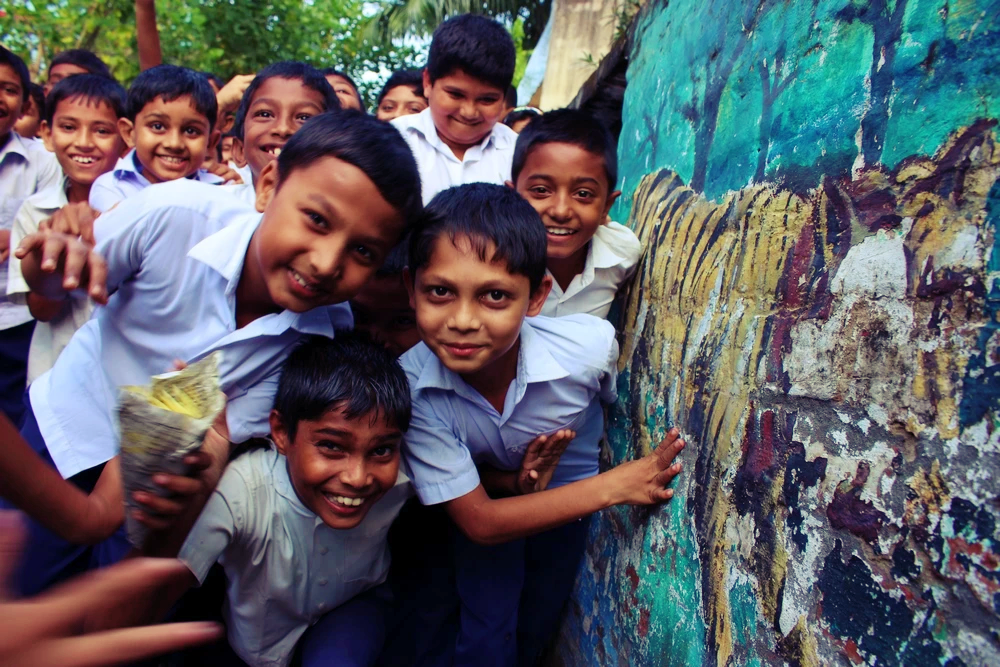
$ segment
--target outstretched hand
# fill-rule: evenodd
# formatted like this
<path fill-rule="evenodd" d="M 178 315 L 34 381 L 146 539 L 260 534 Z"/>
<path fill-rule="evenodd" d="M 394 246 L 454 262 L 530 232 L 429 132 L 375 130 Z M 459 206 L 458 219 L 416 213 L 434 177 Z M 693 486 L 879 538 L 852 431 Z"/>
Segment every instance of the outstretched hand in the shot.
<path fill-rule="evenodd" d="M 673 489 L 667 487 L 682 470 L 682 464 L 674 461 L 686 445 L 677 428 L 672 428 L 653 452 L 640 459 L 623 463 L 608 473 L 619 477 L 614 484 L 621 496 L 615 504 L 647 505 L 668 502 L 674 495 Z"/>
<path fill-rule="evenodd" d="M 15 256 L 22 261 L 22 272 L 32 291 L 48 298 L 58 299 L 63 298 L 66 292 L 85 287 L 90 297 L 99 304 L 107 304 L 107 266 L 105 260 L 92 250 L 93 246 L 72 235 L 54 232 L 39 232 L 25 236 L 15 251 Z"/>
<path fill-rule="evenodd" d="M 93 246 L 95 243 L 94 224 L 101 212 L 93 208 L 86 202 L 79 202 L 66 205 L 59 209 L 49 218 L 42 221 L 39 225 L 39 231 L 60 233 L 78 237 L 85 243 Z"/>
<path fill-rule="evenodd" d="M 31 599 L 16 601 L 9 600 L 4 586 L 0 585 L 0 625 L 5 629 L 0 635 L 0 663 L 6 667 L 26 667 L 38 665 L 60 665 L 64 667 L 93 667 L 124 664 L 187 647 L 216 641 L 222 637 L 222 627 L 214 623 L 180 623 L 86 633 L 86 618 L 113 613 L 118 606 L 155 593 L 162 586 L 179 577 L 190 575 L 185 566 L 177 560 L 140 558 L 129 560 L 78 578 Z M 25 530 L 16 512 L 2 512 L 0 516 L 0 584 L 5 584 L 19 559 Z"/>
<path fill-rule="evenodd" d="M 519 494 L 525 494 L 539 492 L 546 489 L 553 476 L 560 459 L 569 444 L 576 436 L 576 432 L 568 429 L 562 429 L 551 435 L 540 435 L 530 443 L 523 459 L 516 481 L 516 489 Z"/>

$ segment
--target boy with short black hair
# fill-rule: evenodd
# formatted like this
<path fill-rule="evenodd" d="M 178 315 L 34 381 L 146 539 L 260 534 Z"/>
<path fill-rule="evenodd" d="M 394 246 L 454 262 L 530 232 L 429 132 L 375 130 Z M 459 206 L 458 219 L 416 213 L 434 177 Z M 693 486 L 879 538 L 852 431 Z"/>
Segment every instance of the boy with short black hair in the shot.
<path fill-rule="evenodd" d="M 177 358 L 187 363 L 221 350 L 220 384 L 228 399 L 221 435 L 203 448 L 215 455 L 216 466 L 224 465 L 230 441 L 239 443 L 269 434 L 267 415 L 273 400 L 279 368 L 290 351 L 306 334 L 332 337 L 335 329 L 351 322 L 347 302 L 371 276 L 422 210 L 416 166 L 405 143 L 392 128 L 366 115 L 325 113 L 311 119 L 289 140 L 279 158 L 265 167 L 258 186 L 257 212 L 224 204 L 235 200 L 217 188 L 182 180 L 147 189 L 97 219 L 95 234 L 100 241 L 94 251 L 75 237 L 52 233 L 29 236 L 17 251 L 28 286 L 45 297 L 56 298 L 81 285 L 104 306 L 77 332 L 51 370 L 31 384 L 29 417 L 21 434 L 67 478 L 116 458 L 119 442 L 113 419 L 116 387 L 148 383 L 148 378 L 171 368 Z M 18 580 L 25 589 L 41 589 L 63 574 L 62 565 L 83 550 L 34 529 L 32 547 Z M 136 499 L 154 511 L 180 512 L 173 500 L 136 494 Z M 122 498 L 108 500 L 111 510 L 122 512 Z M 104 487 L 121 495 L 121 482 Z M 177 492 L 181 485 L 164 483 L 166 491 Z M 110 464 L 103 474 L 115 474 Z"/>
<path fill-rule="evenodd" d="M 650 504 L 668 501 L 673 492 L 665 487 L 681 469 L 672 460 L 685 445 L 673 428 L 654 453 L 599 475 L 598 452 L 604 424 L 601 401 L 614 401 L 618 350 L 613 326 L 588 314 L 556 318 L 538 317 L 552 281 L 545 267 L 545 231 L 532 207 L 510 188 L 482 183 L 459 186 L 440 193 L 428 206 L 426 222 L 411 233 L 407 283 L 422 341 L 400 359 L 412 387 L 413 415 L 403 451 L 418 496 L 425 505 L 441 504 L 461 532 L 454 535 L 451 553 L 442 545 L 441 568 L 454 560 L 455 591 L 460 603 L 460 620 L 447 665 L 532 665 L 554 630 L 561 609 L 570 592 L 584 546 L 589 514 L 615 504 Z M 558 460 L 535 461 L 537 435 L 559 439 L 567 430 L 576 434 Z M 443 628 L 415 628 L 416 636 L 432 637 Z M 446 599 L 449 593 L 438 590 L 420 599 Z M 534 476 L 525 475 L 530 464 L 537 464 Z M 408 645 L 399 654 L 421 652 Z"/>
<path fill-rule="evenodd" d="M 27 307 L 10 301 L 7 296 L 8 258 L 12 250 L 10 243 L 11 230 L 15 216 L 24 200 L 35 193 L 58 183 L 61 176 L 59 165 L 54 156 L 38 141 L 22 139 L 13 129 L 29 96 L 29 72 L 24 60 L 0 45 L 0 411 L 4 412 L 15 425 L 20 425 L 23 412 L 23 399 L 28 354 L 34 323 Z"/>
<path fill-rule="evenodd" d="M 103 213 L 122 200 L 152 184 L 184 178 L 215 184 L 222 183 L 221 179 L 202 168 L 206 155 L 214 150 L 220 134 L 215 128 L 218 110 L 216 97 L 211 86 L 200 72 L 172 65 L 159 65 L 141 72 L 129 88 L 126 106 L 126 117 L 119 120 L 119 131 L 131 151 L 120 159 L 113 170 L 99 178 L 91 187 L 90 206 Z"/>
<path fill-rule="evenodd" d="M 79 74 L 90 74 L 110 79 L 114 78 L 108 66 L 94 53 L 86 49 L 69 49 L 56 54 L 49 65 L 47 79 L 44 89 L 46 96 L 57 83 L 67 77 Z"/>
<path fill-rule="evenodd" d="M 37 139 L 39 133 L 45 106 L 45 95 L 43 87 L 31 81 L 29 85 L 29 96 L 24 105 L 21 118 L 15 124 L 14 129 L 23 139 Z"/>
<path fill-rule="evenodd" d="M 294 349 L 285 360 L 269 420 L 274 449 L 258 449 L 242 455 L 230 464 L 178 555 L 191 570 L 185 585 L 201 584 L 216 561 L 226 569 L 227 597 L 223 610 L 231 648 L 251 667 L 287 666 L 297 652 L 303 665 L 371 666 L 383 644 L 386 601 L 378 586 L 385 580 L 390 562 L 386 538 L 391 523 L 413 489 L 400 468 L 401 441 L 410 419 L 410 398 L 406 377 L 393 355 L 360 332 L 338 332 L 335 340 L 313 337 Z"/>
<path fill-rule="evenodd" d="M 256 75 L 244 93 L 237 112 L 233 130 L 233 152 L 238 161 L 247 165 L 252 175 L 244 184 L 227 188 L 251 204 L 255 199 L 254 185 L 267 164 L 277 159 L 287 141 L 308 119 L 328 110 L 341 108 L 338 97 L 320 71 L 305 63 L 294 61 L 284 61 L 268 65 Z"/>
<path fill-rule="evenodd" d="M 586 111 L 563 109 L 535 117 L 520 134 L 515 147 L 510 185 L 515 188 L 539 213 L 546 231 L 547 243 L 547 268 L 554 284 L 540 314 L 553 317 L 577 313 L 606 317 L 619 288 L 633 275 L 642 251 L 640 242 L 631 230 L 608 217 L 610 209 L 621 192 L 614 189 L 617 177 L 616 144 L 610 132 L 596 117 Z"/>
<path fill-rule="evenodd" d="M 423 89 L 430 107 L 418 114 L 398 118 L 392 121 L 410 144 L 420 169 L 424 203 L 428 202 L 439 192 L 449 187 L 472 182 L 502 183 L 510 179 L 510 169 L 516 134 L 498 121 L 502 118 L 505 106 L 505 93 L 512 81 L 515 64 L 515 46 L 507 30 L 496 21 L 483 16 L 467 14 L 445 20 L 434 32 L 423 77 Z"/>
<path fill-rule="evenodd" d="M 373 278 L 366 283 L 350 302 L 356 329 L 365 331 L 398 357 L 420 342 L 420 334 L 416 327 L 415 314 L 411 305 L 404 279 L 408 250 L 405 242 L 393 249 Z"/>
<path fill-rule="evenodd" d="M 423 78 L 421 70 L 398 70 L 392 74 L 383 87 L 377 100 L 376 107 L 376 117 L 380 120 L 388 121 L 401 116 L 417 114 L 427 108 L 428 103 L 423 91 Z"/>
<path fill-rule="evenodd" d="M 38 231 L 40 223 L 68 203 L 87 202 L 92 184 L 101 175 L 111 170 L 121 155 L 124 143 L 118 130 L 118 120 L 124 116 L 125 90 L 113 79 L 87 74 L 66 77 L 54 87 L 48 97 L 41 128 L 44 144 L 56 156 L 64 175 L 62 182 L 37 193 L 25 200 L 15 219 L 12 232 L 12 246 L 17 247 L 23 238 Z M 76 330 L 88 320 L 91 312 L 90 298 L 85 294 L 71 294 L 62 300 L 51 300 L 31 293 L 21 274 L 19 261 L 14 257 L 11 261 L 7 294 L 14 300 L 26 304 L 37 321 L 32 338 L 28 359 L 27 380 L 29 384 L 51 367 Z"/>
<path fill-rule="evenodd" d="M 333 67 L 329 67 L 321 70 L 321 72 L 334 90 L 340 102 L 341 109 L 351 109 L 365 113 L 365 107 L 357 86 L 353 79 L 343 71 Z"/>

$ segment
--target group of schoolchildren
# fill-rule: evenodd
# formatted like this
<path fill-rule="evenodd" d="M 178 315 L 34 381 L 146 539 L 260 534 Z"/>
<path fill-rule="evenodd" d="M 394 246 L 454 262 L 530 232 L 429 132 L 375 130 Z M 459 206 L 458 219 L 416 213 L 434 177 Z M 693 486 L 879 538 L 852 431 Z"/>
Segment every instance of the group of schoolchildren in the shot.
<path fill-rule="evenodd" d="M 226 406 L 183 475 L 154 474 L 162 494 L 135 492 L 135 516 L 152 530 L 145 553 L 177 556 L 189 567 L 184 577 L 124 614 L 133 623 L 198 612 L 222 614 L 229 644 L 181 664 L 318 665 L 536 665 L 552 640 L 583 555 L 591 514 L 610 505 L 665 503 L 684 443 L 672 428 L 651 455 L 599 472 L 605 405 L 615 400 L 618 351 L 614 327 L 604 319 L 641 256 L 640 244 L 629 229 L 607 218 L 616 196 L 616 144 L 606 127 L 582 110 L 531 111 L 520 134 L 503 124 L 515 59 L 513 43 L 502 25 L 479 15 L 449 18 L 435 30 L 423 71 L 395 73 L 381 93 L 376 116 L 366 115 L 358 90 L 345 75 L 294 62 L 275 63 L 258 72 L 242 94 L 230 132 L 234 170 L 245 170 L 242 185 L 204 167 L 217 149 L 225 114 L 207 77 L 184 68 L 163 64 L 140 73 L 126 93 L 105 70 L 78 64 L 64 79 L 55 59 L 40 112 L 40 142 L 13 130 L 32 91 L 21 59 L 0 48 L 0 228 L 13 226 L 5 255 L 6 296 L 0 298 L 4 412 L 20 424 L 21 440 L 0 449 L 0 487 L 29 517 L 30 542 L 16 582 L 25 595 L 43 590 L 75 573 L 129 557 L 115 415 L 118 386 L 135 385 L 217 351 Z"/>

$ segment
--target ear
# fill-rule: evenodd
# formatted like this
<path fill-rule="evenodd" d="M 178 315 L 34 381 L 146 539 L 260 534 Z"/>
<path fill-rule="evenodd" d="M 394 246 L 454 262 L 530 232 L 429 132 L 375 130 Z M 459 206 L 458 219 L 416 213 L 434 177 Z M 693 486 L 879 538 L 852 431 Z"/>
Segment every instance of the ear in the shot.
<path fill-rule="evenodd" d="M 505 180 L 504 183 L 505 186 L 511 189 L 516 189 L 515 184 L 510 180 Z"/>
<path fill-rule="evenodd" d="M 291 445 L 286 426 L 280 413 L 276 410 L 272 409 L 269 416 L 269 420 L 271 432 L 271 436 L 278 452 L 283 455 L 287 455 L 287 452 Z"/>
<path fill-rule="evenodd" d="M 209 139 L 208 148 L 208 153 L 215 155 L 218 143 L 221 139 L 221 133 L 217 128 L 211 132 Z"/>
<path fill-rule="evenodd" d="M 617 190 L 610 193 L 607 198 L 604 210 L 604 215 L 607 221 L 609 218 L 609 213 L 611 208 L 615 202 L 621 194 L 621 190 Z"/>
<path fill-rule="evenodd" d="M 273 160 L 267 164 L 260 174 L 259 178 L 255 181 L 256 197 L 255 205 L 257 210 L 263 213 L 273 198 L 278 188 L 278 177 L 277 160 Z"/>
<path fill-rule="evenodd" d="M 424 97 L 429 100 L 431 91 L 432 85 L 428 71 L 425 67 L 422 73 L 423 85 Z"/>
<path fill-rule="evenodd" d="M 54 152 L 54 147 L 52 142 L 51 129 L 47 121 L 43 120 L 39 128 L 44 147 L 50 152 Z"/>
<path fill-rule="evenodd" d="M 531 295 L 529 299 L 528 310 L 526 314 L 527 317 L 534 317 L 539 315 L 552 287 L 552 279 L 547 271 L 537 289 Z"/>
<path fill-rule="evenodd" d="M 410 267 L 403 267 L 403 284 L 406 285 L 406 292 L 410 297 L 410 306 L 415 312 L 417 309 L 417 300 L 413 297 L 414 293 L 414 286 L 413 281 L 415 277 L 414 274 L 410 273 Z"/>
<path fill-rule="evenodd" d="M 238 166 L 242 168 L 246 166 L 247 162 L 245 155 L 244 146 L 242 140 L 234 136 L 231 151 L 231 160 Z"/>
<path fill-rule="evenodd" d="M 129 149 L 135 148 L 135 130 L 133 122 L 127 118 L 120 118 L 118 121 L 118 128 L 122 138 Z"/>

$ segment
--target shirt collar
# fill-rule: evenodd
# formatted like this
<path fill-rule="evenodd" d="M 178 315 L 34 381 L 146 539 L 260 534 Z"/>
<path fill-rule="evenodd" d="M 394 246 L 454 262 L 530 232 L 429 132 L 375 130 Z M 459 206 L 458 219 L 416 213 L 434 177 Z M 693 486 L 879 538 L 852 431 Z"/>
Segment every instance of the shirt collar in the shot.
<path fill-rule="evenodd" d="M 127 175 L 148 183 L 148 179 L 143 176 L 138 161 L 136 150 L 133 148 L 123 157 L 119 158 L 113 171 L 114 175 L 119 179 Z"/>
<path fill-rule="evenodd" d="M 531 325 L 527 318 L 522 324 L 520 334 L 517 370 L 515 385 L 524 386 L 534 383 L 547 382 L 567 377 L 569 373 L 551 354 Z M 446 368 L 432 352 L 431 357 L 422 370 L 414 388 L 415 392 L 430 388 L 459 392 L 468 386 L 459 375 Z"/>
<path fill-rule="evenodd" d="M 588 253 L 587 264 L 599 269 L 610 268 L 618 265 L 626 258 L 616 253 L 612 247 L 605 241 L 603 237 L 605 233 L 610 233 L 605 226 L 600 226 L 592 239 Z"/>
<path fill-rule="evenodd" d="M 296 514 L 306 518 L 319 519 L 317 515 L 304 505 L 294 488 L 288 469 L 288 463 L 286 457 L 275 451 L 273 451 L 275 459 L 272 468 L 272 476 L 275 492 L 287 501 L 289 505 Z"/>
<path fill-rule="evenodd" d="M 0 163 L 3 163 L 9 154 L 15 154 L 20 156 L 25 160 L 29 159 L 28 151 L 27 147 L 21 137 L 11 128 L 8 139 L 0 150 Z"/>
<path fill-rule="evenodd" d="M 35 196 L 34 204 L 41 209 L 59 209 L 68 204 L 67 190 L 69 185 L 68 178 L 64 176 L 57 187 L 51 187 L 40 191 Z"/>

